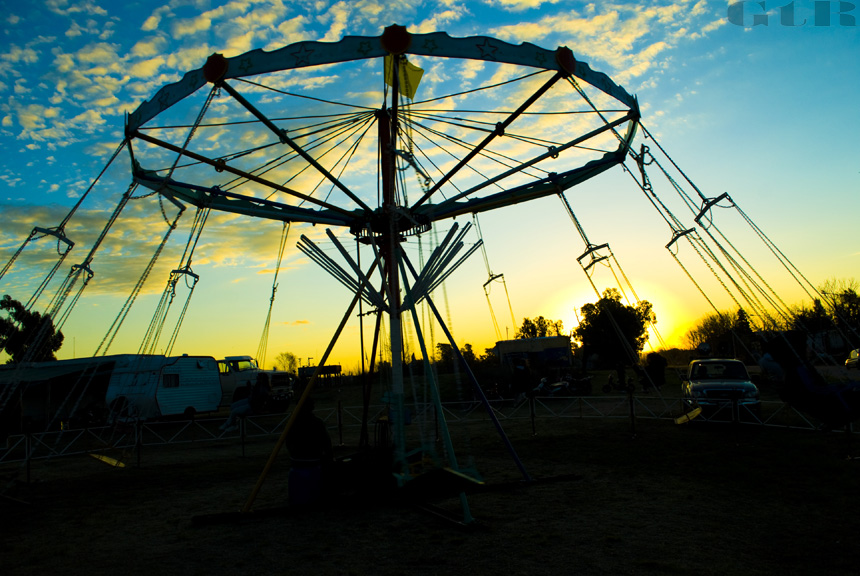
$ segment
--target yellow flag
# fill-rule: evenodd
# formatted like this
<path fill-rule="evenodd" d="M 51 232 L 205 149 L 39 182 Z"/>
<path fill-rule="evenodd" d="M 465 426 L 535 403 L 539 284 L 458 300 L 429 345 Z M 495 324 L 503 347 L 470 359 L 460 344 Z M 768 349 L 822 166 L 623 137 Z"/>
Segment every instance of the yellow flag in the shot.
<path fill-rule="evenodd" d="M 408 62 L 404 56 L 400 60 L 400 64 L 398 72 L 398 79 L 399 89 L 401 93 L 410 99 L 414 99 L 416 91 L 424 72 L 424 70 Z M 388 55 L 384 57 L 385 75 L 385 80 L 386 84 L 393 86 L 392 61 L 392 57 Z"/>

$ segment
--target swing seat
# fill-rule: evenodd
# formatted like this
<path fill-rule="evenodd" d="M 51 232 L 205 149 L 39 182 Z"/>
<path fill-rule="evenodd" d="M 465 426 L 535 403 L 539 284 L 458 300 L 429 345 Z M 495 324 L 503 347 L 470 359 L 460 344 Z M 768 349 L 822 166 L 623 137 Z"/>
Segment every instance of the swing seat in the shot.
<path fill-rule="evenodd" d="M 697 407 L 689 412 L 675 419 L 675 424 L 685 424 L 691 421 L 697 417 L 702 413 L 702 407 Z"/>
<path fill-rule="evenodd" d="M 90 453 L 90 456 L 107 464 L 113 467 L 117 467 L 122 468 L 126 465 L 121 461 L 117 459 L 101 454 L 94 453 Z"/>

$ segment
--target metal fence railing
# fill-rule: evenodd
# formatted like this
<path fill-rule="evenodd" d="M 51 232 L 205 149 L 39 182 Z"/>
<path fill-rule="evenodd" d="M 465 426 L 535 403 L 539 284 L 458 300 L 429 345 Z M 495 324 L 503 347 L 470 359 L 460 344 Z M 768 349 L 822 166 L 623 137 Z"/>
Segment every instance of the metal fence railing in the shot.
<path fill-rule="evenodd" d="M 289 417 L 287 413 L 244 418 L 237 430 L 226 432 L 219 429 L 225 418 L 197 418 L 189 421 L 135 422 L 103 427 L 13 435 L 0 442 L 0 465 L 91 453 L 109 454 L 140 463 L 141 451 L 146 448 L 176 445 L 198 445 L 218 442 L 239 444 L 243 452 L 246 442 L 280 435 Z M 494 400 L 489 402 L 496 419 L 502 422 L 506 420 L 530 420 L 534 422 L 549 418 L 600 418 L 673 419 L 686 412 L 682 399 L 658 396 L 623 396 L 541 397 L 516 400 Z M 743 405 L 727 406 L 709 414 L 703 414 L 697 419 L 738 422 L 747 425 L 816 430 L 821 425 L 786 403 L 767 401 L 761 403 L 760 411 L 753 412 Z M 362 407 L 339 406 L 330 408 L 317 407 L 316 413 L 327 425 L 335 442 L 342 445 L 353 442 L 357 445 L 364 411 Z M 489 421 L 490 417 L 481 402 L 450 402 L 443 405 L 444 417 L 449 426 Z M 432 405 L 408 405 L 407 421 L 432 418 Z M 388 411 L 388 405 L 370 405 L 368 412 L 369 427 L 373 427 Z"/>

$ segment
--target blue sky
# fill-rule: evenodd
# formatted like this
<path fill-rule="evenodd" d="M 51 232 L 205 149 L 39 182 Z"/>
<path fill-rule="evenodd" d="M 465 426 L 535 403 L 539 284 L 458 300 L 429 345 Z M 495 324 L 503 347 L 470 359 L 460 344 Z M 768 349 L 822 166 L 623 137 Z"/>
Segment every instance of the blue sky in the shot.
<path fill-rule="evenodd" d="M 570 47 L 576 58 L 605 73 L 639 99 L 643 124 L 708 198 L 727 192 L 814 285 L 831 278 L 857 278 L 860 264 L 858 217 L 860 46 L 857 27 L 848 25 L 860 12 L 833 4 L 829 26 L 815 12 L 816 2 L 744 4 L 744 27 L 728 21 L 728 2 L 554 2 L 504 0 L 467 2 L 70 2 L 1 2 L 0 70 L 0 262 L 5 263 L 35 226 L 55 227 L 98 176 L 123 138 L 124 116 L 218 52 L 232 57 L 257 48 L 269 50 L 304 40 L 336 41 L 345 36 L 378 36 L 390 23 L 405 25 L 412 33 L 446 32 L 453 37 L 490 36 L 514 44 L 529 42 L 545 48 Z M 215 355 L 255 354 L 268 307 L 280 227 L 224 214 L 217 216 L 193 262 L 200 281 L 174 352 Z M 627 174 L 618 168 L 567 193 L 592 243 L 608 242 L 640 298 L 653 302 L 663 339 L 677 344 L 691 321 L 712 310 L 665 249 L 671 233 Z M 576 325 L 574 309 L 596 298 L 576 259 L 583 245 L 557 199 L 549 198 L 479 216 L 492 272 L 504 274 L 516 320 L 541 315 Z M 149 259 L 153 244 L 164 232 L 160 205 L 141 201 L 122 217 L 94 261 L 95 277 L 63 327 L 68 339 L 60 357 L 92 355 Z M 288 243 L 269 335 L 268 358 L 285 349 L 303 358 L 320 358 L 350 295 L 294 248 L 300 232 L 319 239 L 321 229 L 296 226 Z M 482 286 L 488 272 L 477 254 L 446 283 L 444 301 L 457 341 L 483 349 L 496 339 Z M 80 263 L 130 181 L 128 154 L 121 154 L 75 215 L 76 246 L 65 264 Z M 189 210 L 110 352 L 136 352 L 170 270 L 179 260 L 191 217 Z M 47 239 L 31 245 L 0 283 L 1 292 L 26 301 L 57 253 Z M 751 257 L 767 257 L 728 210 L 715 216 Z M 771 262 L 755 263 L 790 304 L 804 298 Z M 352 321 L 332 360 L 356 365 L 358 324 Z M 491 304 L 505 332 L 513 333 L 506 302 L 496 289 Z M 731 307 L 718 285 L 705 287 L 719 307 Z M 612 285 L 612 278 L 594 277 L 600 289 Z M 752 25 L 756 14 L 768 24 Z"/>

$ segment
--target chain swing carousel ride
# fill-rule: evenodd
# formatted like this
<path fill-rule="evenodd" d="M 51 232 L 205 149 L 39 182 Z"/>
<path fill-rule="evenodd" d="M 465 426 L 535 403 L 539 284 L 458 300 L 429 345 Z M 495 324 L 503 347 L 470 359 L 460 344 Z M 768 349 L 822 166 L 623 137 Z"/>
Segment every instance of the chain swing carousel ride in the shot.
<path fill-rule="evenodd" d="M 455 218 L 499 209 L 558 194 L 577 224 L 564 192 L 633 158 L 645 166 L 632 147 L 641 122 L 637 100 L 604 74 L 593 70 L 564 46 L 552 51 L 527 43 L 514 45 L 487 36 L 454 38 L 444 33 L 413 34 L 394 24 L 377 37 L 346 37 L 337 42 L 301 41 L 270 52 L 255 50 L 229 59 L 213 53 L 202 68 L 186 73 L 180 81 L 163 87 L 126 118 L 126 138 L 111 160 L 124 148 L 131 155 L 132 182 L 88 256 L 71 273 L 49 306 L 52 318 L 63 321 L 93 275 L 90 266 L 99 244 L 138 186 L 148 189 L 179 211 L 141 281 L 145 279 L 186 205 L 196 206 L 197 216 L 181 265 L 172 272 L 166 295 L 181 277 L 199 278 L 190 269 L 191 254 L 211 210 L 281 222 L 284 227 L 279 263 L 288 226 L 307 224 L 324 227 L 326 248 L 304 234 L 296 246 L 354 295 L 242 510 L 250 511 L 273 463 L 355 307 L 369 306 L 377 316 L 372 359 L 387 317 L 392 450 L 389 480 L 406 489 L 443 483 L 458 486 L 465 524 L 472 520 L 463 486 L 480 480 L 477 472 L 457 461 L 431 359 L 433 326 L 440 328 L 523 478 L 531 479 L 455 341 L 433 297 L 435 292 L 483 243 L 466 241 L 472 224 L 459 225 Z M 405 394 L 404 346 L 413 332 L 423 359 L 424 390 Z M 58 228 L 36 228 L 28 240 L 48 234 L 67 244 L 61 262 L 73 245 L 65 236 L 65 225 L 80 203 Z M 344 235 L 370 257 L 363 267 L 345 246 Z M 589 271 L 599 249 L 584 238 Z M 419 421 L 417 438 L 405 426 L 407 411 Z M 673 241 L 691 233 L 675 221 Z M 424 258 L 424 238 L 431 238 L 429 256 Z M 702 196 L 703 212 L 713 206 Z M 6 273 L 20 250 L 0 274 Z"/>
<path fill-rule="evenodd" d="M 459 349 L 431 295 L 481 244 L 463 242 L 470 227 L 453 222 L 427 258 L 410 256 L 404 244 L 461 215 L 476 214 L 560 193 L 617 165 L 626 157 L 640 118 L 636 99 L 603 74 L 576 59 L 570 49 L 547 50 L 530 44 L 513 45 L 487 37 L 453 38 L 444 33 L 414 34 L 394 24 L 379 37 L 347 37 L 336 43 L 299 42 L 271 52 L 256 50 L 230 59 L 214 53 L 202 68 L 165 87 L 128 117 L 126 130 L 133 161 L 133 181 L 176 202 L 260 218 L 325 226 L 328 240 L 336 247 L 337 260 L 304 235 L 298 248 L 355 294 L 316 370 L 321 370 L 342 330 L 360 301 L 388 318 L 394 479 L 404 487 L 420 478 L 427 462 L 458 476 L 477 476 L 459 465 L 444 417 L 418 310 L 425 305 L 457 354 Z M 441 456 L 431 446 L 408 447 L 404 426 L 403 316 L 410 320 L 424 359 L 429 396 L 420 402 L 440 425 Z M 472 88 L 460 81 L 457 92 L 440 92 L 436 78 L 471 78 L 478 64 L 492 71 L 490 83 Z M 469 383 L 482 401 L 524 478 L 529 477 L 467 365 L 463 363 Z M 362 269 L 333 231 L 348 231 L 372 257 L 372 263 Z M 244 509 L 249 508 L 291 426 L 291 417 Z M 181 124 L 182 106 L 197 106 L 194 125 Z M 242 134 L 239 138 L 222 137 L 226 116 Z M 314 386 L 309 384 L 292 412 L 298 413 Z M 471 520 L 465 496 L 461 496 L 465 521 Z M 412 55 L 420 59 L 423 70 L 408 60 Z M 207 121 L 207 112 L 217 108 L 214 121 Z"/>

